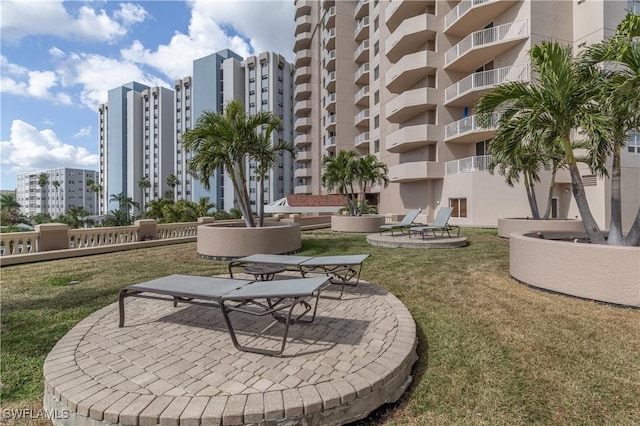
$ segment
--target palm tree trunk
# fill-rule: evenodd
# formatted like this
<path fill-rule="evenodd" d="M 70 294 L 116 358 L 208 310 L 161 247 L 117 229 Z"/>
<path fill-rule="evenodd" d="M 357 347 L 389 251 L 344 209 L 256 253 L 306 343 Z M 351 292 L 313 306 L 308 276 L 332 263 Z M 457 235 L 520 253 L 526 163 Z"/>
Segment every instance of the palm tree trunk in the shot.
<path fill-rule="evenodd" d="M 576 162 L 571 162 L 569 166 L 572 182 L 572 191 L 580 213 L 585 230 L 592 244 L 607 244 L 607 243 L 589 208 L 582 180 Z"/>
<path fill-rule="evenodd" d="M 624 242 L 622 234 L 621 193 L 621 178 L 620 153 L 621 145 L 616 142 L 614 146 L 614 151 L 612 157 L 611 192 L 611 206 L 610 211 L 611 213 L 609 235 L 607 241 L 609 245 L 623 245 Z"/>
<path fill-rule="evenodd" d="M 532 179 L 530 178 L 529 174 L 525 172 L 524 175 L 524 182 L 527 195 L 533 219 L 538 220 L 540 219 L 540 217 L 534 190 L 534 187 L 532 183 Z"/>
<path fill-rule="evenodd" d="M 261 171 L 258 175 L 257 184 L 258 187 L 256 188 L 257 194 L 256 198 L 257 198 L 258 222 L 258 227 L 264 226 L 264 175 Z M 260 169 L 255 169 L 258 170 Z"/>
<path fill-rule="evenodd" d="M 543 220 L 548 220 L 551 212 L 552 203 L 553 195 L 553 191 L 555 184 L 557 169 L 554 167 L 552 172 L 551 181 L 549 185 L 549 189 L 548 194 L 546 207 L 545 212 L 543 218 Z"/>
<path fill-rule="evenodd" d="M 255 222 L 251 210 L 250 205 L 251 204 L 247 205 L 248 199 L 248 195 L 246 187 L 244 184 L 243 174 L 241 174 L 240 166 L 238 166 L 230 169 L 235 171 L 231 177 L 232 182 L 238 203 L 240 209 L 244 220 L 247 227 L 255 227 Z"/>
<path fill-rule="evenodd" d="M 636 217 L 632 226 L 630 230 L 624 240 L 624 245 L 629 246 L 640 246 L 640 206 L 639 208 Z"/>

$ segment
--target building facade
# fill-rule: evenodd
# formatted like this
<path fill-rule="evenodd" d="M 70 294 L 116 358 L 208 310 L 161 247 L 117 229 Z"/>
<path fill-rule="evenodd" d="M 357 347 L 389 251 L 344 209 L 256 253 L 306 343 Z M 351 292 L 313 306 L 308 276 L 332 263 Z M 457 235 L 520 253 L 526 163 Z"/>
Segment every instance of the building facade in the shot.
<path fill-rule="evenodd" d="M 272 140 L 293 143 L 292 104 L 293 81 L 292 66 L 280 55 L 269 52 L 244 59 L 227 49 L 193 61 L 193 76 L 174 81 L 173 90 L 160 87 L 152 88 L 133 82 L 109 91 L 108 103 L 99 106 L 100 160 L 103 214 L 118 207 L 109 201 L 112 196 L 123 192 L 140 204 L 141 211 L 151 201 L 167 196 L 197 202 L 203 197 L 208 197 L 218 208 L 228 211 L 234 207 L 234 193 L 230 179 L 221 170 L 209 180 L 209 190 L 188 172 L 189 153 L 183 151 L 181 135 L 196 124 L 198 117 L 205 111 L 221 112 L 226 102 L 237 98 L 244 103 L 247 111 L 252 114 L 259 110 L 272 111 L 282 119 L 283 124 L 272 136 Z M 281 155 L 265 182 L 265 203 L 280 198 L 292 191 L 293 160 L 290 155 Z M 248 163 L 252 204 L 256 202 L 256 187 L 255 164 Z"/>
<path fill-rule="evenodd" d="M 628 9 L 637 6 L 637 1 L 590 0 L 572 1 L 501 0 L 423 1 L 398 0 L 322 1 L 297 0 L 295 18 L 295 146 L 300 151 L 296 163 L 295 194 L 320 194 L 324 191 L 320 184 L 322 158 L 343 150 L 355 150 L 362 154 L 372 153 L 389 166 L 390 186 L 373 190 L 382 213 L 401 213 L 420 207 L 431 221 L 440 205 L 455 207 L 451 223 L 472 226 L 496 226 L 498 217 L 525 217 L 530 215 L 524 186 L 508 187 L 501 176 L 487 172 L 490 162 L 487 147 L 496 127 L 485 128 L 478 125 L 473 107 L 481 96 L 496 85 L 512 81 L 528 82 L 532 79 L 528 53 L 532 46 L 545 39 L 553 39 L 573 45 L 575 51 L 611 35 Z M 571 181 L 567 173 L 559 176 L 553 189 L 553 216 L 572 219 L 579 214 L 570 193 Z M 584 169 L 595 216 L 602 226 L 608 225 L 608 181 L 601 179 L 592 179 Z M 624 155 L 623 181 L 637 184 L 640 156 L 631 150 L 637 140 L 632 136 L 629 150 Z M 539 186 L 539 199 L 545 199 L 550 176 L 545 176 Z M 636 207 L 640 196 L 629 187 L 623 190 Z M 629 226 L 635 215 L 630 211 L 626 215 Z"/>
<path fill-rule="evenodd" d="M 97 214 L 99 206 L 98 193 L 94 191 L 95 185 L 99 180 L 99 172 L 92 170 L 65 168 L 51 169 L 17 174 L 16 201 L 21 205 L 20 212 L 31 217 L 41 213 L 48 214 L 53 218 L 66 214 L 70 207 L 84 208 L 90 216 Z M 45 185 L 40 185 L 41 181 L 40 176 L 44 174 L 46 176 Z"/>

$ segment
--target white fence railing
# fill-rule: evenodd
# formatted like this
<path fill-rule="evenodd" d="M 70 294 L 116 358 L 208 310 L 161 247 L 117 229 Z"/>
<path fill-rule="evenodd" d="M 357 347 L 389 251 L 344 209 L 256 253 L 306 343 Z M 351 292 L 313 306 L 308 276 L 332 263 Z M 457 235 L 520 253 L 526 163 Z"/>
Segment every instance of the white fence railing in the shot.
<path fill-rule="evenodd" d="M 445 16 L 445 29 L 449 28 L 453 24 L 471 8 L 491 0 L 462 0 L 458 5 Z"/>
<path fill-rule="evenodd" d="M 488 28 L 472 33 L 447 51 L 445 54 L 445 67 L 471 50 L 482 46 L 494 43 L 507 41 L 513 39 L 526 35 L 528 32 L 528 20 L 511 22 Z"/>
<path fill-rule="evenodd" d="M 445 126 L 445 139 L 451 138 L 472 131 L 490 129 L 495 129 L 500 116 L 498 113 L 493 113 L 490 118 L 490 122 L 484 126 L 479 123 L 478 116 L 474 115 L 467 117 L 449 124 Z"/>
<path fill-rule="evenodd" d="M 445 89 L 445 102 L 450 101 L 464 94 L 473 90 L 486 89 L 502 84 L 515 81 L 528 81 L 531 79 L 530 64 L 521 64 L 512 66 L 499 68 L 476 73 L 470 75 Z"/>
<path fill-rule="evenodd" d="M 488 170 L 492 160 L 492 155 L 484 155 L 482 156 L 474 156 L 446 162 L 445 165 L 445 171 L 446 175 L 453 175 L 457 174 Z"/>

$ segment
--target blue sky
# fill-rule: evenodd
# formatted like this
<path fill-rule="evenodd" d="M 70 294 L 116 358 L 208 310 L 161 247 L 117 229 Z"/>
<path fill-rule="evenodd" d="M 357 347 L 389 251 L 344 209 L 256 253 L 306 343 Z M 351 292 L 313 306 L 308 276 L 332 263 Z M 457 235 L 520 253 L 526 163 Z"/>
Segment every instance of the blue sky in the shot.
<path fill-rule="evenodd" d="M 175 1 L 116 1 L 0 0 L 0 189 L 15 189 L 16 173 L 59 167 L 98 168 L 97 106 L 105 101 L 108 90 L 134 80 L 148 85 L 172 87 L 175 80 L 192 74 L 192 60 L 228 47 L 244 57 L 263 51 L 274 51 L 293 61 L 294 8 L 293 1 L 233 1 L 229 0 Z"/>

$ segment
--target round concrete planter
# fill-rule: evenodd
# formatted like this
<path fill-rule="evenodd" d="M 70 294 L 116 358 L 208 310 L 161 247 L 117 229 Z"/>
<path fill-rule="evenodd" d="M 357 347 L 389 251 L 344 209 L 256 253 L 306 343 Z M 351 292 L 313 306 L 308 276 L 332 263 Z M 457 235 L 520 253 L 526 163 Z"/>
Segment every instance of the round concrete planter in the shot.
<path fill-rule="evenodd" d="M 513 233 L 510 239 L 510 272 L 515 279 L 532 286 L 583 298 L 629 306 L 640 307 L 640 261 L 640 248 L 632 247 L 612 246 L 553 240 L 547 238 L 541 239 L 531 233 Z M 549 237 L 558 238 L 569 236 L 577 238 L 585 235 L 554 232 Z"/>
<path fill-rule="evenodd" d="M 333 215 L 331 218 L 331 227 L 332 231 L 339 232 L 362 233 L 370 233 L 379 232 L 379 227 L 385 224 L 385 217 L 382 215 L 367 215 L 359 216 L 337 215 Z"/>
<path fill-rule="evenodd" d="M 573 219 L 568 219 L 564 220 L 560 219 L 541 220 L 537 220 L 525 218 L 502 218 L 498 220 L 498 236 L 505 238 L 509 238 L 510 234 L 516 232 L 550 231 L 584 232 L 584 228 L 581 220 Z"/>
<path fill-rule="evenodd" d="M 264 227 L 254 228 L 247 228 L 244 223 L 206 224 L 198 226 L 197 241 L 197 253 L 204 257 L 223 260 L 246 256 L 258 253 L 273 254 L 284 254 L 293 253 L 301 249 L 301 232 L 300 225 L 296 223 L 272 223 L 266 222 Z"/>

